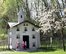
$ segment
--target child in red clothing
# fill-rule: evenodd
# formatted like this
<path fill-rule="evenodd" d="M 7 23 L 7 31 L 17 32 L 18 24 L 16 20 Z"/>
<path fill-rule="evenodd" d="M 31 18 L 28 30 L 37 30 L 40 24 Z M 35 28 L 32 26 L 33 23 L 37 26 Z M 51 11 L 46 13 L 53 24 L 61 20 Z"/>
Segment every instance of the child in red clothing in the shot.
<path fill-rule="evenodd" d="M 26 41 L 23 41 L 22 46 L 23 49 L 26 49 Z"/>

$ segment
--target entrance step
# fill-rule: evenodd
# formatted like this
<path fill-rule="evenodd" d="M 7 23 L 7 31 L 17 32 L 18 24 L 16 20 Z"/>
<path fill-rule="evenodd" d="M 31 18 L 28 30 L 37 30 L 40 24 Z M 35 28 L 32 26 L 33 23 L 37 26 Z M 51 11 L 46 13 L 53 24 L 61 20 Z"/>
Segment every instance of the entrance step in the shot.
<path fill-rule="evenodd" d="M 27 52 L 36 51 L 38 49 L 16 49 L 16 51 L 20 51 Z"/>

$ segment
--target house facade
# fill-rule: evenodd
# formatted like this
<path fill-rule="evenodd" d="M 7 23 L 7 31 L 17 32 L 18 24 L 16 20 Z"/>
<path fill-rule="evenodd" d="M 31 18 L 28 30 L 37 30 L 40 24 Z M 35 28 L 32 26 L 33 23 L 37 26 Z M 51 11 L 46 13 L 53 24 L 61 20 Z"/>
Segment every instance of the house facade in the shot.
<path fill-rule="evenodd" d="M 18 14 L 18 22 L 17 23 L 13 22 L 8 22 L 9 27 L 8 32 L 8 45 L 10 49 L 17 49 L 17 45 L 19 49 L 23 49 L 23 47 L 22 46 L 24 41 L 26 41 L 26 48 L 31 49 L 35 48 L 35 49 L 40 47 L 40 35 L 39 26 L 30 21 L 26 20 L 25 21 L 24 12 L 21 10 L 23 9 L 21 9 Z"/>

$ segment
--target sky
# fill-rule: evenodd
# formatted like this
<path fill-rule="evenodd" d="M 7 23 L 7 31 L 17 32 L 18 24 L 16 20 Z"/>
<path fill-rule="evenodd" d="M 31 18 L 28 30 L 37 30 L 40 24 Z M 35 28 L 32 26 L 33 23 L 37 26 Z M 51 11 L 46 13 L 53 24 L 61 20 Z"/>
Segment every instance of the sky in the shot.
<path fill-rule="evenodd" d="M 62 0 L 58 0 L 59 3 L 62 4 Z"/>

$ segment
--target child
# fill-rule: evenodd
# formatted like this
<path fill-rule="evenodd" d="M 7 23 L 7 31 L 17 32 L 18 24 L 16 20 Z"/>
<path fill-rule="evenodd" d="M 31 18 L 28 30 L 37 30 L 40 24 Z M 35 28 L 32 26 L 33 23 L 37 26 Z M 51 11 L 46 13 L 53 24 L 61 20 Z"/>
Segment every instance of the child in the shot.
<path fill-rule="evenodd" d="M 23 49 L 26 49 L 26 41 L 23 41 L 22 46 Z"/>

